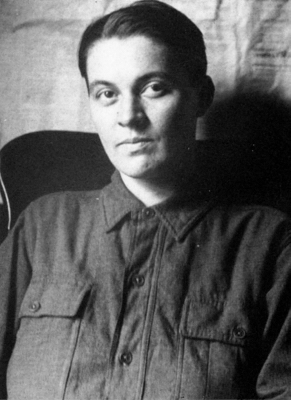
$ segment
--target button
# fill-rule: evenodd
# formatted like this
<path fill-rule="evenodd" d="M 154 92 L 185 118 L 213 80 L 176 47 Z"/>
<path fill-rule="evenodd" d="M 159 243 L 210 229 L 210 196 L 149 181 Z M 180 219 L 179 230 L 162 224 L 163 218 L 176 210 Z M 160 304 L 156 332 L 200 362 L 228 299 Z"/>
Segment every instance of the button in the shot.
<path fill-rule="evenodd" d="M 246 333 L 245 329 L 239 326 L 235 327 L 233 331 L 235 336 L 236 337 L 240 339 L 241 339 L 245 338 L 246 334 Z"/>
<path fill-rule="evenodd" d="M 129 365 L 132 361 L 132 353 L 130 352 L 125 352 L 121 354 L 120 359 L 121 364 L 125 365 L 123 366 Z"/>
<path fill-rule="evenodd" d="M 143 216 L 146 218 L 151 218 L 155 216 L 155 212 L 154 210 L 150 208 L 147 208 L 143 210 Z"/>
<path fill-rule="evenodd" d="M 38 301 L 35 301 L 31 302 L 29 306 L 29 310 L 32 312 L 34 312 L 38 311 L 41 307 L 40 303 Z"/>
<path fill-rule="evenodd" d="M 133 284 L 138 287 L 142 287 L 144 285 L 145 279 L 143 275 L 134 275 L 132 279 Z"/>

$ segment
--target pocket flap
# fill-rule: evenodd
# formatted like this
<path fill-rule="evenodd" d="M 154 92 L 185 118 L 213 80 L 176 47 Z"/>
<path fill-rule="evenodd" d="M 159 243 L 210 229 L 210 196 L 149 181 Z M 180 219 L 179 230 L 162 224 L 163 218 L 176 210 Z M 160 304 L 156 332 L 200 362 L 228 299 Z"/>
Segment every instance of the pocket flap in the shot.
<path fill-rule="evenodd" d="M 239 345 L 246 345 L 252 336 L 250 329 L 249 317 L 242 310 L 236 309 L 226 303 L 222 303 L 215 305 L 202 303 L 191 300 L 189 300 L 184 307 L 181 323 L 181 334 L 186 337 L 204 340 L 212 340 L 224 342 L 228 344 Z"/>
<path fill-rule="evenodd" d="M 19 317 L 38 317 L 47 316 L 70 317 L 76 316 L 76 315 L 85 296 L 91 290 L 91 285 L 87 282 L 70 284 L 62 282 L 61 283 L 55 282 L 39 282 L 31 282 L 24 297 L 20 310 Z"/>

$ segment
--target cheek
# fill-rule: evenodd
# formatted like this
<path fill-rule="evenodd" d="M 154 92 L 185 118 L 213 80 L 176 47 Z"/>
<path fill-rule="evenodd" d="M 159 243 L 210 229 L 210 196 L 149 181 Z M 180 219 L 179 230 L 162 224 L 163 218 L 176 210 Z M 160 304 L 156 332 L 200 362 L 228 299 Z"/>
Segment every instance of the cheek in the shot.
<path fill-rule="evenodd" d="M 175 127 L 179 125 L 179 121 L 182 115 L 180 103 L 178 101 L 172 102 L 174 101 L 160 104 L 156 104 L 147 111 L 147 113 L 150 118 L 152 124 L 156 131 L 162 135 L 166 134 L 170 134 Z"/>
<path fill-rule="evenodd" d="M 196 97 L 194 98 L 185 95 L 184 99 L 178 103 L 175 107 L 172 107 L 169 113 L 169 118 L 167 122 L 173 129 L 178 130 L 182 133 L 184 132 L 186 135 L 192 133 L 190 132 L 195 132 L 197 119 L 196 115 L 197 111 L 197 102 Z"/>
<path fill-rule="evenodd" d="M 111 130 L 112 121 L 112 117 L 103 109 L 96 108 L 93 104 L 93 106 L 90 106 L 91 112 L 91 117 L 97 132 L 101 138 L 102 137 L 105 140 Z"/>
<path fill-rule="evenodd" d="M 90 104 L 90 108 L 91 118 L 96 128 L 97 128 L 98 124 L 98 120 L 97 115 L 98 117 L 98 111 L 94 105 L 95 104 L 90 101 L 89 106 Z"/>

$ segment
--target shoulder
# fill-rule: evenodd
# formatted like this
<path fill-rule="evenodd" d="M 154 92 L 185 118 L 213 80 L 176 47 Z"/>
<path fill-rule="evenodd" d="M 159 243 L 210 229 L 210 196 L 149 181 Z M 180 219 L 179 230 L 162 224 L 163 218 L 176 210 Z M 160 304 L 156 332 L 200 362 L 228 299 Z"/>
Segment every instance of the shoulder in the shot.
<path fill-rule="evenodd" d="M 269 206 L 250 204 L 244 205 L 240 205 L 234 204 L 227 207 L 227 211 L 235 216 L 235 215 L 247 218 L 253 218 L 259 221 L 269 223 L 274 223 L 274 224 L 282 222 L 291 223 L 291 219 L 288 214 L 278 209 Z"/>
<path fill-rule="evenodd" d="M 42 225 L 50 223 L 57 220 L 61 221 L 65 219 L 68 221 L 75 218 L 85 217 L 93 211 L 96 212 L 100 209 L 99 202 L 101 191 L 99 190 L 92 191 L 84 191 L 76 192 L 72 191 L 55 193 L 43 196 L 32 202 L 24 211 L 22 216 L 25 223 L 32 223 L 38 225 Z"/>
<path fill-rule="evenodd" d="M 34 201 L 28 206 L 28 210 L 44 209 L 55 208 L 61 208 L 65 206 L 83 205 L 81 204 L 87 205 L 91 203 L 95 203 L 99 201 L 99 197 L 102 190 L 95 190 L 93 191 L 71 191 L 59 192 L 46 195 L 41 197 Z"/>
<path fill-rule="evenodd" d="M 263 240 L 267 243 L 280 241 L 282 245 L 291 244 L 291 219 L 289 215 L 276 208 L 262 205 L 244 204 L 234 204 L 221 204 L 216 206 L 213 210 L 215 220 L 220 219 L 222 224 L 226 225 L 232 229 L 251 238 L 257 243 Z"/>

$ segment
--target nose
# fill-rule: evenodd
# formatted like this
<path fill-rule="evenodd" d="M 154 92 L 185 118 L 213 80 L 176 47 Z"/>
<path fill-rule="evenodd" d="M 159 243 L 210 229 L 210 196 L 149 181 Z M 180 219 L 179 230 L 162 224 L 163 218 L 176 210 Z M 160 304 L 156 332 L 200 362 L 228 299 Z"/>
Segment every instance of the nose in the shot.
<path fill-rule="evenodd" d="M 137 96 L 129 95 L 127 96 L 123 96 L 120 100 L 119 107 L 117 113 L 117 120 L 119 125 L 123 127 L 137 128 L 142 129 L 146 124 L 147 118 L 144 110 L 140 101 Z"/>

